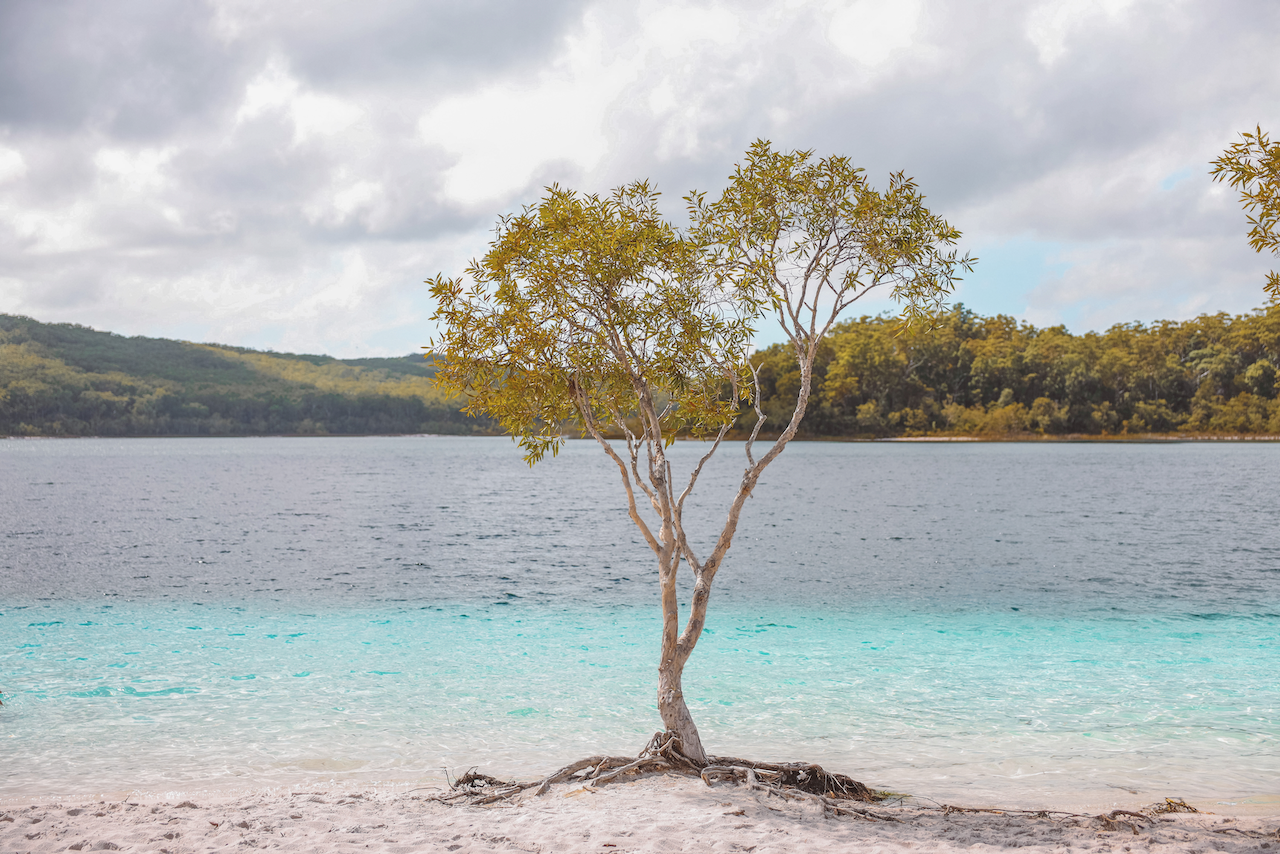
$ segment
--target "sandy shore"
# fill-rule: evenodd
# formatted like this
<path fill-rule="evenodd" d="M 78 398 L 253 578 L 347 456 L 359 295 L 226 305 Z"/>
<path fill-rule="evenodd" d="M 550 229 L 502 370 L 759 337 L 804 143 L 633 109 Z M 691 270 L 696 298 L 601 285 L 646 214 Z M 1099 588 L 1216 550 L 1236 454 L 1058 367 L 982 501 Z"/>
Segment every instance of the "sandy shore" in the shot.
<path fill-rule="evenodd" d="M 1122 815 L 1112 824 L 1096 817 L 948 812 L 916 804 L 879 805 L 869 809 L 886 821 L 824 816 L 818 804 L 791 801 L 726 782 L 710 788 L 695 780 L 659 775 L 593 790 L 575 786 L 556 787 L 543 796 L 490 807 L 449 806 L 430 800 L 431 790 L 396 794 L 343 790 L 256 794 L 231 800 L 149 802 L 139 799 L 10 807 L 0 810 L 0 852 L 126 851 L 201 852 L 254 848 L 322 852 L 619 852 L 757 852 L 847 851 L 870 852 L 978 852 L 1016 848 L 1029 852 L 1212 852 L 1280 851 L 1280 815 L 1168 814 L 1144 820 Z"/>

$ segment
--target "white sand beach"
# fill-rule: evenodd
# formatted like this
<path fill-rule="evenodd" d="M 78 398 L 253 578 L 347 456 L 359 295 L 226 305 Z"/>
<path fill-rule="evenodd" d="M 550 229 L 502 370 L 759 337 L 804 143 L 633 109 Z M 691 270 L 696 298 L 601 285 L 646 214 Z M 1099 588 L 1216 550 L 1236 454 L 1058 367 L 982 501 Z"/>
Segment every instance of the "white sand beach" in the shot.
<path fill-rule="evenodd" d="M 1016 848 L 1028 852 L 1280 852 L 1280 802 L 1217 808 L 1194 803 L 1202 812 L 1145 816 L 1117 814 L 1112 822 L 1098 816 L 949 811 L 922 803 L 882 804 L 865 808 L 878 819 L 826 815 L 818 803 L 787 800 L 728 782 L 709 787 L 696 780 L 664 774 L 595 789 L 557 785 L 544 795 L 485 807 L 448 805 L 431 800 L 434 789 L 395 793 L 337 788 L 165 801 L 131 796 L 83 803 L 40 803 L 0 808 L 0 852 L 151 851 L 167 854 L 252 849 L 323 852 L 564 852 L 756 852 L 846 851 L 869 852 L 981 852 Z"/>

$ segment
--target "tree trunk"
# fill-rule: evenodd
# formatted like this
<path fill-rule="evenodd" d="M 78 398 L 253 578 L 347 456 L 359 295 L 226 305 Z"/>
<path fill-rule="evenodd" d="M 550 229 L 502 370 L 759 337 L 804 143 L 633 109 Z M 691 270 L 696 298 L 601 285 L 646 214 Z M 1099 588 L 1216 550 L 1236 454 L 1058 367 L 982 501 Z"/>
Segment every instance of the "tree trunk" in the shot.
<path fill-rule="evenodd" d="M 661 717 L 667 732 L 674 734 L 680 739 L 680 752 L 701 767 L 709 763 L 703 747 L 695 724 L 684 700 L 682 689 L 682 678 L 683 664 L 678 664 L 674 659 L 664 659 L 659 667 L 658 706 Z"/>

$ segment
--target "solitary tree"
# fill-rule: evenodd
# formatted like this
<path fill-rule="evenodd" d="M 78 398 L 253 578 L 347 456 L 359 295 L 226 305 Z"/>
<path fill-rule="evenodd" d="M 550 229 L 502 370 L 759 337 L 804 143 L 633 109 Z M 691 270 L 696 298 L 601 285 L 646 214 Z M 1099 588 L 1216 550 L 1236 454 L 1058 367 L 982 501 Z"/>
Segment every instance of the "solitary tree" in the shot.
<path fill-rule="evenodd" d="M 1240 192 L 1240 200 L 1246 212 L 1250 226 L 1249 243 L 1258 252 L 1268 249 L 1280 256 L 1280 233 L 1276 230 L 1280 224 L 1280 141 L 1272 142 L 1259 126 L 1253 132 L 1242 132 L 1240 141 L 1232 145 L 1214 163 L 1211 172 L 1215 181 L 1226 181 Z M 1280 274 L 1272 270 L 1269 274 L 1265 289 L 1273 300 L 1280 301 Z"/>
<path fill-rule="evenodd" d="M 884 192 L 875 191 L 845 157 L 813 159 L 810 151 L 779 153 L 761 140 L 750 148 L 723 195 L 712 203 L 699 193 L 686 198 L 694 226 L 679 234 L 657 211 L 657 193 L 641 181 L 600 198 L 551 187 L 539 203 L 500 221 L 488 252 L 465 270 L 470 280 L 438 276 L 431 283 L 441 329 L 434 351 L 442 358 L 437 380 L 468 399 L 466 411 L 491 416 L 520 441 L 530 466 L 559 447 L 566 422 L 595 439 L 618 467 L 631 518 L 656 556 L 663 619 L 658 679 L 658 712 L 678 751 L 701 768 L 709 761 L 683 695 L 682 672 L 703 630 L 712 585 L 732 542 L 744 503 L 767 467 L 795 436 L 805 413 L 819 341 L 845 309 L 873 289 L 886 287 L 905 304 L 904 319 L 913 324 L 930 317 L 952 290 L 958 269 L 972 269 L 973 259 L 947 249 L 961 234 L 926 208 L 914 182 L 897 172 Z M 697 555 L 685 530 L 684 508 L 706 463 L 719 450 L 744 404 L 756 407 L 744 448 L 746 467 L 710 554 Z M 759 456 L 756 447 L 766 425 L 750 358 L 753 329 L 769 315 L 782 325 L 802 375 L 793 414 Z M 688 473 L 675 473 L 666 449 L 683 432 L 708 440 L 706 451 Z M 693 574 L 688 619 L 680 626 L 677 578 L 682 564 Z"/>

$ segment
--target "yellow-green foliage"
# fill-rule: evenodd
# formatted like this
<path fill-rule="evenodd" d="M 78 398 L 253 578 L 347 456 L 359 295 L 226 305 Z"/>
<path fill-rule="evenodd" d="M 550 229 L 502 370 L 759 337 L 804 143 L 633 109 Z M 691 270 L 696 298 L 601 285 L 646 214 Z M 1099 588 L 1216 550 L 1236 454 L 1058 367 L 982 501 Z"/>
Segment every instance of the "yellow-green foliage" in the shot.
<path fill-rule="evenodd" d="M 1240 141 L 1232 145 L 1213 163 L 1211 173 L 1216 181 L 1224 181 L 1237 190 L 1250 227 L 1248 235 L 1250 245 L 1259 253 L 1268 250 L 1280 256 L 1280 140 L 1272 141 L 1259 125 L 1254 131 L 1242 133 Z M 1268 274 L 1265 289 L 1275 302 L 1280 302 L 1280 273 L 1273 271 Z"/>
<path fill-rule="evenodd" d="M 233 350 L 212 345 L 197 345 L 222 355 L 245 363 L 261 377 L 280 380 L 292 386 L 305 387 L 351 396 L 367 395 L 371 394 L 420 399 L 426 402 L 444 405 L 453 403 L 456 399 L 438 388 L 432 377 L 398 374 L 383 369 L 352 365 L 337 360 L 319 364 L 300 359 L 292 359 L 269 353 Z"/>
<path fill-rule="evenodd" d="M 748 297 L 742 309 L 710 288 L 697 268 L 699 246 L 681 237 L 657 212 L 657 193 L 639 181 L 605 196 L 583 195 L 553 186 L 539 203 L 516 216 L 502 218 L 488 252 L 467 267 L 467 279 L 438 276 L 431 283 L 441 328 L 442 382 L 468 399 L 468 411 L 489 415 L 520 441 L 530 464 L 558 449 L 564 423 L 576 420 L 588 432 L 624 424 L 628 416 L 639 415 L 646 438 L 659 442 L 679 431 L 710 432 L 733 421 L 741 387 L 747 380 L 745 358 L 755 304 Z"/>
<path fill-rule="evenodd" d="M 892 318 L 866 316 L 840 324 L 823 344 L 809 412 L 802 428 L 811 436 L 920 436 L 934 434 L 985 436 L 1188 434 L 1280 434 L 1280 306 L 1244 315 L 1209 314 L 1189 321 L 1117 325 L 1102 333 L 1070 334 L 1062 327 L 1040 329 L 1005 316 L 981 317 L 960 306 L 938 319 L 938 328 L 929 334 L 903 336 Z M 755 355 L 764 387 L 762 407 L 775 428 L 795 393 L 794 358 L 780 345 Z M 754 417 L 745 412 L 740 423 L 749 427 Z"/>
<path fill-rule="evenodd" d="M 791 400 L 771 406 L 790 422 L 762 463 L 766 466 L 794 434 L 804 408 L 795 406 L 798 392 L 810 387 L 810 368 L 824 336 L 841 313 L 869 291 L 880 288 L 901 302 L 906 326 L 929 320 L 974 260 L 951 249 L 961 232 L 928 210 L 914 181 L 896 172 L 883 193 L 870 186 L 863 171 L 842 156 L 814 159 L 811 151 L 776 152 L 766 139 L 754 142 L 716 201 L 696 191 L 685 198 L 692 228 L 682 234 L 659 214 L 656 194 L 644 180 L 622 187 L 605 197 L 555 188 L 519 215 L 501 217 L 487 254 L 469 264 L 464 279 L 439 275 L 430 281 L 440 327 L 441 381 L 468 398 L 468 411 L 487 414 L 520 440 L 531 463 L 557 448 L 566 422 L 598 437 L 608 424 L 619 430 L 638 416 L 646 448 L 680 433 L 722 434 L 733 426 L 739 407 L 755 398 L 748 358 L 755 325 L 768 317 L 785 331 L 796 357 L 787 377 Z"/>

